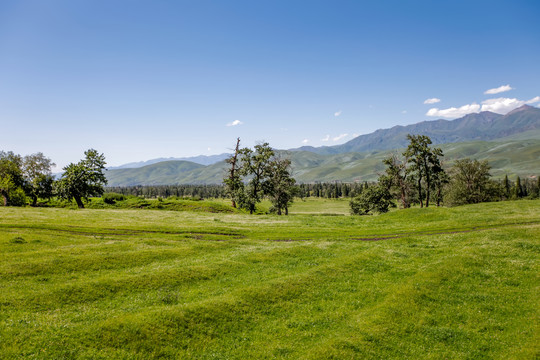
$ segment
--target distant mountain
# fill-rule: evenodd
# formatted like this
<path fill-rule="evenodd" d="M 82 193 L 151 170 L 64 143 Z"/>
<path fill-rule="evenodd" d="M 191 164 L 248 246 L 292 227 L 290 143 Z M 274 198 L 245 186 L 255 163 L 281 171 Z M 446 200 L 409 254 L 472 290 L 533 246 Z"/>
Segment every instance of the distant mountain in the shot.
<path fill-rule="evenodd" d="M 217 155 L 212 155 L 208 156 L 202 155 L 191 157 L 176 158 L 172 157 L 168 158 L 158 158 L 145 161 L 135 162 L 129 163 L 114 167 L 109 167 L 109 170 L 118 169 L 134 168 L 138 168 L 157 163 L 161 162 L 170 161 L 187 161 L 195 163 L 202 165 L 211 165 L 217 163 L 226 159 L 231 154 L 224 153 Z"/>
<path fill-rule="evenodd" d="M 367 152 L 393 149 L 407 146 L 406 134 L 421 134 L 429 136 L 434 144 L 439 144 L 481 140 L 486 141 L 504 137 L 528 131 L 540 129 L 540 109 L 526 105 L 522 106 L 505 115 L 501 115 L 491 112 L 484 112 L 469 114 L 461 118 L 453 120 L 443 120 L 427 121 L 405 126 L 395 126 L 389 129 L 381 129 L 369 134 L 359 136 L 341 145 L 317 147 L 303 147 L 290 150 L 295 151 L 308 151 L 326 155 L 353 152 Z"/>
<path fill-rule="evenodd" d="M 280 151 L 281 155 L 292 160 L 293 176 L 300 182 L 317 182 L 342 181 L 347 182 L 376 180 L 379 174 L 384 171 L 383 159 L 394 152 L 402 152 L 404 148 L 398 149 L 357 153 L 351 153 L 324 155 L 306 151 Z M 479 141 L 444 144 L 440 145 L 445 155 L 443 160 L 448 166 L 457 159 L 468 157 L 483 160 L 488 160 L 492 168 L 491 172 L 493 176 L 501 177 L 506 174 L 511 177 L 518 176 L 540 175 L 540 136 L 533 139 L 513 139 L 509 136 L 509 140 L 499 139 L 495 141 Z M 205 166 L 183 161 L 168 161 L 134 169 L 126 169 L 110 170 L 105 173 L 111 186 L 155 185 L 178 184 L 220 184 L 226 173 L 227 165 L 224 161 L 216 164 Z"/>
<path fill-rule="evenodd" d="M 486 112 L 471 114 L 455 120 L 444 120 L 428 121 L 406 126 L 398 126 L 388 129 L 378 130 L 371 134 L 360 136 L 344 144 L 330 147 L 306 147 L 290 150 L 278 150 L 282 155 L 291 159 L 294 177 L 300 182 L 331 181 L 374 181 L 384 169 L 382 160 L 394 151 L 401 152 L 407 145 L 406 134 L 426 134 L 445 152 L 444 161 L 449 164 L 456 159 L 468 157 L 491 162 L 493 176 L 540 175 L 540 109 L 525 105 L 505 115 Z M 220 184 L 226 173 L 227 165 L 223 160 L 228 154 L 221 154 L 214 157 L 211 161 L 218 161 L 206 166 L 192 161 L 178 160 L 164 161 L 136 168 L 111 169 L 106 173 L 110 186 L 153 185 L 176 184 Z M 210 161 L 209 157 L 198 157 Z"/>

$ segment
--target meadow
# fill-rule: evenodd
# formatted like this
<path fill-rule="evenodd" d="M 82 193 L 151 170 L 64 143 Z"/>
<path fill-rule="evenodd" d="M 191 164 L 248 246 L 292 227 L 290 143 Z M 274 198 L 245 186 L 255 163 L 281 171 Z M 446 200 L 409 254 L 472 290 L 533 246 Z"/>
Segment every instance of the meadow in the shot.
<path fill-rule="evenodd" d="M 348 201 L 309 199 L 293 204 L 290 216 L 258 215 L 206 211 L 210 206 L 176 208 L 184 211 L 126 209 L 0 208 L 0 359 L 34 358 L 39 359 L 361 359 L 401 358 L 422 359 L 536 359 L 540 356 L 539 264 L 540 252 L 540 200 L 513 201 L 456 207 L 397 210 L 378 216 L 348 216 Z"/>

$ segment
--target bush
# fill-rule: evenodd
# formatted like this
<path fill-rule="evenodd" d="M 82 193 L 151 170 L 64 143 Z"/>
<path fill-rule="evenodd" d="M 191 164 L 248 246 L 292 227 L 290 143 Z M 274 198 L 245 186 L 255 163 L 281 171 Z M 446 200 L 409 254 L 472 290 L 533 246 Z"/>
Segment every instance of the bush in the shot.
<path fill-rule="evenodd" d="M 367 188 L 359 195 L 351 200 L 350 203 L 351 213 L 354 215 L 369 215 L 373 213 L 384 213 L 388 212 L 390 207 L 394 207 L 395 205 L 392 201 L 392 197 L 388 189 L 380 185 L 376 185 Z"/>
<path fill-rule="evenodd" d="M 122 201 L 126 200 L 126 196 L 122 195 L 124 194 L 114 193 L 105 193 L 102 197 L 104 203 L 112 205 L 116 203 L 118 201 Z"/>
<path fill-rule="evenodd" d="M 25 206 L 27 203 L 27 198 L 23 189 L 22 188 L 18 188 L 9 192 L 9 198 L 8 205 L 11 206 Z"/>

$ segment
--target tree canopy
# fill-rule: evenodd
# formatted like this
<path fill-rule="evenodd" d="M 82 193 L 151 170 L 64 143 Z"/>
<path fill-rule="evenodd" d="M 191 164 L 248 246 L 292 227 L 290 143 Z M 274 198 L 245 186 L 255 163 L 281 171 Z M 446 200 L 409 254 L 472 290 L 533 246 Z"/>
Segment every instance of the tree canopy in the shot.
<path fill-rule="evenodd" d="M 104 173 L 106 164 L 104 155 L 99 153 L 94 149 L 90 149 L 85 152 L 85 158 L 76 164 L 72 163 L 63 168 L 64 172 L 61 178 L 56 185 L 56 190 L 59 197 L 69 200 L 75 200 L 79 208 L 84 208 L 84 204 L 82 200 L 92 196 L 101 196 L 104 192 L 104 186 L 108 183 Z"/>

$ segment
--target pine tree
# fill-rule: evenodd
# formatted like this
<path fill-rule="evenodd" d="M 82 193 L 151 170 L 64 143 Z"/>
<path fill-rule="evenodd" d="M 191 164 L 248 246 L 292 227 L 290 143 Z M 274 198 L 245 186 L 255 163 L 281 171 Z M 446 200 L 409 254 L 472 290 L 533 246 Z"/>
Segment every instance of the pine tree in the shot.
<path fill-rule="evenodd" d="M 523 197 L 523 189 L 522 189 L 520 177 L 518 176 L 516 180 L 514 191 L 514 196 L 519 199 Z"/>
<path fill-rule="evenodd" d="M 511 187 L 509 182 L 508 175 L 505 175 L 503 186 L 504 186 L 505 196 L 507 199 L 510 198 L 510 193 Z"/>

